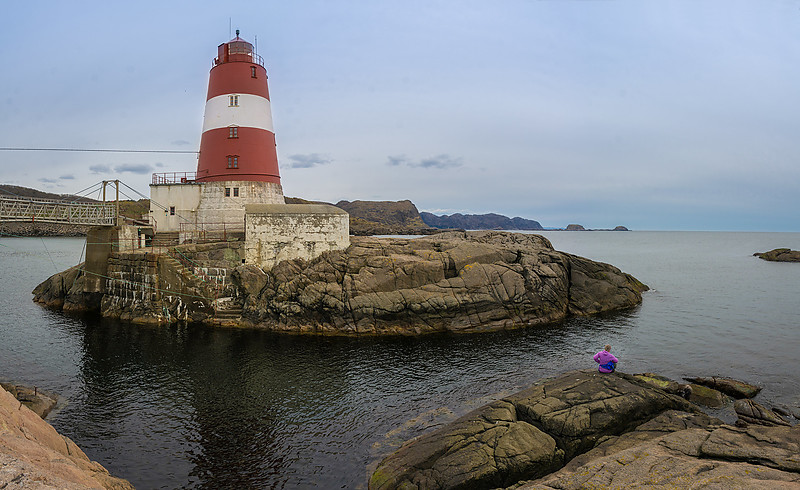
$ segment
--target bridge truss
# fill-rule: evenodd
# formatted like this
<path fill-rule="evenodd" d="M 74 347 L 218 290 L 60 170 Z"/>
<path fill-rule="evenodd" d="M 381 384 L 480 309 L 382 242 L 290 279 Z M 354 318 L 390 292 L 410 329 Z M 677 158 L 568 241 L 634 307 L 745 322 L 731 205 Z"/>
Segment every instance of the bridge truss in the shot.
<path fill-rule="evenodd" d="M 117 210 L 114 202 L 73 202 L 38 199 L 27 199 L 0 197 L 0 221 L 14 221 L 37 222 L 103 226 L 112 226 L 116 224 Z"/>

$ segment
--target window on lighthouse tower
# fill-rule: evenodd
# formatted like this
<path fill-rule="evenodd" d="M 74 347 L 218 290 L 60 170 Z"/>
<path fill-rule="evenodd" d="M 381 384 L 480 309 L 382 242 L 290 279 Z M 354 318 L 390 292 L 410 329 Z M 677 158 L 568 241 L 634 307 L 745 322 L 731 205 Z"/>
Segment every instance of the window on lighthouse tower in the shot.
<path fill-rule="evenodd" d="M 228 128 L 229 130 L 229 134 L 228 138 L 231 139 L 238 138 L 238 127 L 236 126 L 232 126 Z"/>
<path fill-rule="evenodd" d="M 229 98 L 229 106 L 234 107 L 238 107 L 239 105 L 239 95 L 230 95 Z"/>

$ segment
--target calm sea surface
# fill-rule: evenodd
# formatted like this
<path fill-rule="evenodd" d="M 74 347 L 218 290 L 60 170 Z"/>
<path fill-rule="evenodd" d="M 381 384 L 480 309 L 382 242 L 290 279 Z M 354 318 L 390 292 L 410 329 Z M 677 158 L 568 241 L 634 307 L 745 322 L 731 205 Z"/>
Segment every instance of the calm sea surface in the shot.
<path fill-rule="evenodd" d="M 613 264 L 651 286 L 641 307 L 617 315 L 576 319 L 542 328 L 477 335 L 379 339 L 307 338 L 195 326 L 149 327 L 127 325 L 95 318 L 74 318 L 43 309 L 31 301 L 31 289 L 52 274 L 78 263 L 84 243 L 80 238 L 0 238 L 0 378 L 37 386 L 61 395 L 61 407 L 47 419 L 114 474 L 130 480 L 138 488 L 365 488 L 369 466 L 405 440 L 547 375 L 594 366 L 591 356 L 604 344 L 610 342 L 624 372 L 655 371 L 674 378 L 693 375 L 728 375 L 765 386 L 759 401 L 800 407 L 800 308 L 800 264 L 771 263 L 752 257 L 752 253 L 780 247 L 800 249 L 799 233 L 646 232 L 544 232 L 557 249 Z"/>

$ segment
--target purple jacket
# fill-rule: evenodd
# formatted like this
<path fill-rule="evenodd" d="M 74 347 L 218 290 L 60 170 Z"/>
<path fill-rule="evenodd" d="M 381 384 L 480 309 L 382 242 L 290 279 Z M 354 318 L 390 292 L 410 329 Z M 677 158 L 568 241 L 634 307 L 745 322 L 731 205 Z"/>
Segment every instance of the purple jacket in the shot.
<path fill-rule="evenodd" d="M 615 363 L 615 364 L 619 362 L 617 358 L 609 352 L 602 350 L 593 356 L 594 361 L 600 364 L 598 368 L 599 372 L 604 373 L 609 373 L 614 371 L 612 370 L 608 370 L 602 367 L 603 364 L 606 364 L 610 361 Z"/>

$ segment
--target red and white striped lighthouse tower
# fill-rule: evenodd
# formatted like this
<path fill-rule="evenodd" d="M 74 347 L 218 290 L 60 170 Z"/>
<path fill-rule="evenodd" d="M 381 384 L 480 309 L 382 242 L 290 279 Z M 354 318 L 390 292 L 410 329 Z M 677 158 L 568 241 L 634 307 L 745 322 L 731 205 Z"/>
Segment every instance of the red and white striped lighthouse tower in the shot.
<path fill-rule="evenodd" d="M 252 44 L 240 38 L 238 29 L 235 38 L 220 45 L 210 73 L 196 180 L 203 183 L 230 182 L 225 188 L 244 191 L 249 188 L 248 195 L 226 196 L 245 198 L 250 202 L 284 203 L 281 187 L 266 70 L 260 56 L 255 53 Z"/>

